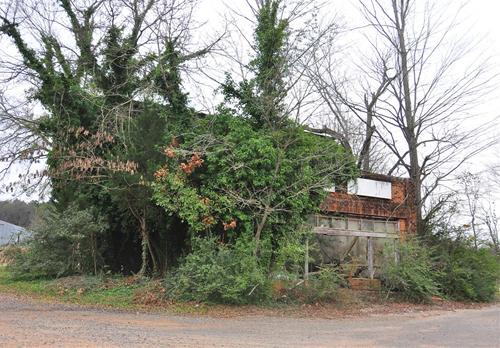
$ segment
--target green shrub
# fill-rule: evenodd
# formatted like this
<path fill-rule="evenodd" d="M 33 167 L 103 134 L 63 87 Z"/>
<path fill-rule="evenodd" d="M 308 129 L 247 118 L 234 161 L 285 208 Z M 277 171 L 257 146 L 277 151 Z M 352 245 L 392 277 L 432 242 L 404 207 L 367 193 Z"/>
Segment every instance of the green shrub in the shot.
<path fill-rule="evenodd" d="M 267 275 L 266 268 L 259 264 L 256 257 L 252 253 L 254 246 L 248 238 L 240 237 L 234 245 L 222 244 L 214 238 L 194 238 L 192 242 L 192 252 L 186 256 L 183 262 L 174 274 L 167 278 L 167 296 L 177 300 L 210 302 L 236 304 L 253 303 L 268 299 L 271 294 L 270 284 Z"/>
<path fill-rule="evenodd" d="M 453 299 L 459 300 L 488 301 L 494 300 L 497 290 L 497 284 L 500 272 L 500 266 L 498 258 L 489 250 L 485 249 L 478 250 L 463 243 L 450 248 L 439 248 L 437 254 L 439 261 L 436 266 L 440 271 L 437 279 L 443 294 Z"/>
<path fill-rule="evenodd" d="M 281 300 L 306 303 L 329 302 L 335 299 L 340 286 L 345 283 L 345 279 L 343 277 L 338 271 L 336 267 L 326 266 L 320 269 L 317 273 L 311 274 L 306 281 L 300 281 L 289 288 L 281 292 Z"/>
<path fill-rule="evenodd" d="M 75 207 L 71 207 L 61 213 L 51 210 L 47 211 L 38 224 L 33 228 L 32 235 L 27 242 L 25 252 L 17 253 L 13 263 L 9 266 L 14 276 L 18 278 L 29 277 L 57 277 L 75 274 L 97 273 L 101 266 L 101 259 L 97 244 L 97 239 L 105 230 L 107 226 L 103 221 L 89 210 L 79 210 Z"/>
<path fill-rule="evenodd" d="M 272 270 L 273 276 L 280 279 L 292 279 L 290 280 L 302 279 L 304 268 L 304 263 L 306 252 L 306 238 L 312 240 L 310 228 L 302 226 L 300 228 L 290 231 L 277 240 L 274 255 Z M 310 262 L 314 262 L 310 255 L 308 255 Z M 309 253 L 311 253 L 311 246 L 308 245 Z"/>
<path fill-rule="evenodd" d="M 392 247 L 387 247 L 384 251 L 383 260 L 381 270 L 381 279 L 384 286 L 387 290 L 396 293 L 406 300 L 417 302 L 429 302 L 432 296 L 439 295 L 438 286 L 435 280 L 435 272 L 433 268 L 433 264 L 429 250 L 417 240 L 410 240 L 399 243 L 396 250 Z M 395 250 L 398 255 L 397 261 L 395 257 Z"/>

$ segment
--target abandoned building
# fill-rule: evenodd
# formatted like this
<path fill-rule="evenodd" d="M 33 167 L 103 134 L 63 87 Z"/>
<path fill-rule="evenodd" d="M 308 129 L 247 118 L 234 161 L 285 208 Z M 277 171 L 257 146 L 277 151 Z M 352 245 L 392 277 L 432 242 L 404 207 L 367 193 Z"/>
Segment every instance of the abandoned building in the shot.
<path fill-rule="evenodd" d="M 330 189 L 327 197 L 321 207 L 321 213 L 312 217 L 310 222 L 316 235 L 319 251 L 317 257 L 321 258 L 321 263 L 340 265 L 344 271 L 349 274 L 349 279 L 373 279 L 377 277 L 377 271 L 380 264 L 382 251 L 386 245 L 415 232 L 416 226 L 416 211 L 412 205 L 412 196 L 414 187 L 410 179 L 369 173 L 364 173 L 361 177 L 343 187 L 335 187 Z"/>

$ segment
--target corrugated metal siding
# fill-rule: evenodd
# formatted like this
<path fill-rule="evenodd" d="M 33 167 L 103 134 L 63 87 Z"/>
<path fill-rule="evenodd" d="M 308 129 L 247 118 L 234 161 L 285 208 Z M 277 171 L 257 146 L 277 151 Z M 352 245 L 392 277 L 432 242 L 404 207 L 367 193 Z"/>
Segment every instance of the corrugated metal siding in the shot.
<path fill-rule="evenodd" d="M 28 233 L 24 228 L 16 225 L 5 222 L 0 220 L 0 245 L 12 244 L 20 241 L 26 237 Z"/>

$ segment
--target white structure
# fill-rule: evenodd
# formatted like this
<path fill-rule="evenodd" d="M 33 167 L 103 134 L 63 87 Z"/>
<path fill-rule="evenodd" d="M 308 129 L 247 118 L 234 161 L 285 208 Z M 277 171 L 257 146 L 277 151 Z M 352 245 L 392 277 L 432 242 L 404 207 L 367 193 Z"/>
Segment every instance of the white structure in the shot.
<path fill-rule="evenodd" d="M 24 240 L 29 234 L 27 230 L 22 227 L 0 220 L 0 246 L 10 244 L 15 244 L 20 242 Z"/>
<path fill-rule="evenodd" d="M 392 186 L 391 182 L 388 182 L 369 179 L 359 178 L 354 181 L 349 182 L 347 190 L 349 194 L 354 194 L 360 196 L 373 197 L 377 198 L 390 199 L 392 198 Z"/>

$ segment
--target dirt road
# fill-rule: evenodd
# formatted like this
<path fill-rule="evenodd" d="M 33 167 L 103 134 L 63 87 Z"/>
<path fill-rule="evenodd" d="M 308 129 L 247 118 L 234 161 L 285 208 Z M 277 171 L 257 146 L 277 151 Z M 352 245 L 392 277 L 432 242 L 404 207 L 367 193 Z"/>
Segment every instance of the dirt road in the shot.
<path fill-rule="evenodd" d="M 143 314 L 95 309 L 59 304 L 49 304 L 0 294 L 0 347 L 46 346 L 55 347 L 118 347 L 139 346 L 162 347 L 366 347 L 500 347 L 500 305 L 474 310 L 461 310 L 454 312 L 430 312 L 396 315 L 372 315 L 366 318 L 357 318 L 329 320 L 325 319 L 299 319 L 255 316 L 249 317 L 225 319 L 202 317 L 186 317 L 161 314 Z"/>

